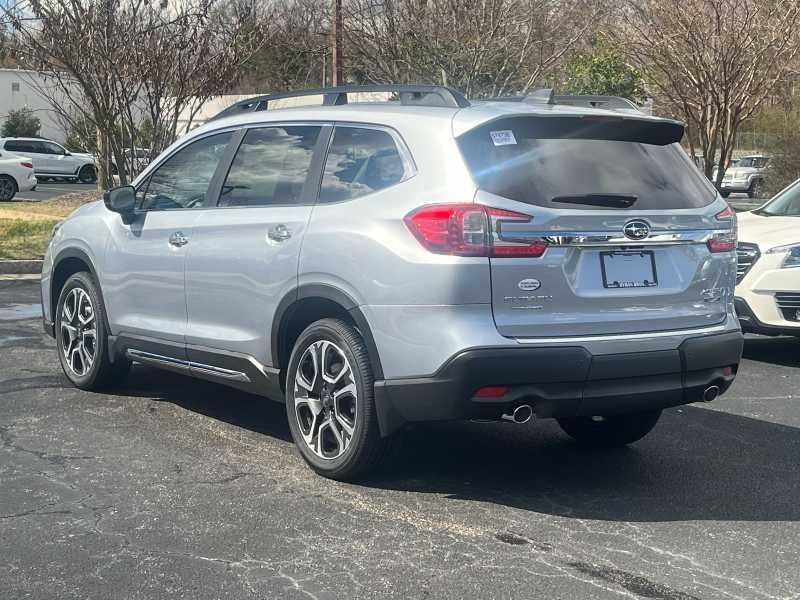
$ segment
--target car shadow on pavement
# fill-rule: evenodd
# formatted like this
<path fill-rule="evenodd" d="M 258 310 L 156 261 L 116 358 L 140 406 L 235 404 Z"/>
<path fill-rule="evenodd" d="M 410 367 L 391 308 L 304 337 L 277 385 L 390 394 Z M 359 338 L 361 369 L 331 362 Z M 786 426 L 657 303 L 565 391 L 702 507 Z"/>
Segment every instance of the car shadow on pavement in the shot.
<path fill-rule="evenodd" d="M 379 488 L 445 495 L 450 498 L 493 503 L 546 514 L 597 520 L 645 522 L 687 520 L 757 521 L 800 521 L 800 470 L 796 467 L 800 450 L 800 429 L 694 406 L 667 410 L 654 431 L 642 441 L 625 448 L 604 451 L 585 449 L 572 442 L 551 419 L 527 425 L 463 423 L 419 426 L 405 436 L 402 459 L 367 485 Z"/>
<path fill-rule="evenodd" d="M 150 367 L 136 364 L 123 387 L 114 390 L 114 394 L 119 396 L 140 397 L 173 404 L 187 410 L 245 429 L 285 441 L 291 441 L 291 436 L 286 420 L 286 412 L 283 405 L 258 396 L 243 392 L 229 387 Z"/>
<path fill-rule="evenodd" d="M 602 451 L 583 449 L 562 433 L 553 419 L 518 425 L 502 422 L 478 423 L 463 422 L 417 425 L 402 433 L 398 450 L 385 467 L 360 485 L 372 488 L 434 494 L 456 499 L 490 503 L 547 514 L 598 520 L 644 522 L 702 520 L 745 521 L 800 521 L 800 469 L 796 468 L 800 451 L 800 428 L 715 410 L 702 405 L 691 405 L 667 410 L 653 432 L 643 440 L 626 448 Z M 169 403 L 238 427 L 285 441 L 291 440 L 283 405 L 227 387 L 136 364 L 125 388 L 114 392 L 123 396 L 148 398 Z M 797 366 L 797 356 L 787 356 L 797 344 L 796 340 L 760 338 L 748 341 L 745 351 L 749 359 Z M 725 397 L 711 405 L 723 409 Z"/>
<path fill-rule="evenodd" d="M 794 337 L 769 337 L 748 335 L 745 340 L 743 358 L 760 362 L 792 367 L 800 367 L 800 338 Z"/>

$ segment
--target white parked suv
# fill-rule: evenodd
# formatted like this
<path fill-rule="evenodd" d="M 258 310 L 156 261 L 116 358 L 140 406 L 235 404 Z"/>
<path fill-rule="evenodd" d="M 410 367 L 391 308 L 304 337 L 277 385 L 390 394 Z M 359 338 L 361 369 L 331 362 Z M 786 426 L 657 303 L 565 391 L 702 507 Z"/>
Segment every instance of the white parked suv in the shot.
<path fill-rule="evenodd" d="M 17 192 L 24 191 L 29 191 L 35 189 L 37 184 L 37 179 L 34 173 L 33 165 L 28 157 L 11 156 L 0 154 L 0 201 L 11 201 L 15 196 Z"/>
<path fill-rule="evenodd" d="M 732 193 L 747 193 L 748 197 L 756 199 L 760 194 L 769 158 L 761 155 L 744 156 L 733 162 L 724 173 L 720 186 L 720 192 L 722 196 L 727 198 Z"/>
<path fill-rule="evenodd" d="M 94 183 L 96 179 L 96 170 L 94 158 L 88 154 L 71 152 L 56 142 L 38 138 L 5 138 L 0 140 L 0 151 L 6 154 L 11 154 L 28 157 L 33 163 L 36 176 L 40 179 L 52 177 L 64 178 L 85 183 Z"/>
<path fill-rule="evenodd" d="M 800 335 L 800 179 L 781 192 L 759 209 L 739 215 L 739 231 L 737 281 L 735 293 L 735 305 L 743 330 L 768 335 Z"/>

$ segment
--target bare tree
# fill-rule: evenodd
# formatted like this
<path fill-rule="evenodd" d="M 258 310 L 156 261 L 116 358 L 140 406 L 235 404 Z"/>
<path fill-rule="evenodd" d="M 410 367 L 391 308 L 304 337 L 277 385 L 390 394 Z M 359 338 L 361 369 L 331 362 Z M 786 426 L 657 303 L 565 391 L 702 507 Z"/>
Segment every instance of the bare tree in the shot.
<path fill-rule="evenodd" d="M 619 47 L 637 63 L 650 85 L 673 106 L 674 110 L 684 118 L 692 151 L 696 140 L 704 157 L 706 177 L 711 178 L 714 164 L 718 164 L 717 181 L 719 185 L 734 147 L 736 134 L 742 122 L 757 112 L 800 52 L 800 3 L 795 0 L 629 0 L 623 11 Z"/>
<path fill-rule="evenodd" d="M 346 5 L 345 35 L 348 72 L 353 79 L 374 82 L 427 82 L 451 84 L 472 96 L 524 93 L 542 82 L 554 69 L 565 54 L 598 26 L 606 4 L 577 0 L 385 0 L 353 0 Z"/>
<path fill-rule="evenodd" d="M 261 31 L 251 3 L 216 0 L 183 0 L 173 8 L 163 8 L 160 2 L 152 0 L 73 0 L 58 2 L 47 0 L 24 0 L 24 5 L 4 6 L 0 11 L 12 33 L 10 44 L 13 54 L 21 64 L 42 74 L 46 83 L 40 90 L 68 122 L 85 121 L 95 128 L 97 138 L 99 186 L 107 187 L 112 184 L 112 161 L 116 165 L 121 183 L 127 182 L 125 145 L 134 143 L 136 126 L 147 116 L 151 119 L 158 151 L 174 136 L 177 114 L 195 97 L 201 99 L 223 92 L 237 80 L 240 65 L 249 58 L 261 42 Z"/>

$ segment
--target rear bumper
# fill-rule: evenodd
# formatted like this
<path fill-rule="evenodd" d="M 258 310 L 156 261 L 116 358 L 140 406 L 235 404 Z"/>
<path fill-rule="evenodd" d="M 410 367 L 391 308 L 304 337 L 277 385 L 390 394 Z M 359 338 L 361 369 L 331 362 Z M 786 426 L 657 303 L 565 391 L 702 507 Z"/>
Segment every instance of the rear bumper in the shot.
<path fill-rule="evenodd" d="M 617 414 L 658 409 L 700 401 L 708 386 L 717 385 L 722 393 L 732 385 L 742 353 L 743 338 L 739 330 L 716 335 L 688 338 L 677 349 L 635 353 L 592 355 L 586 348 L 577 346 L 480 348 L 463 351 L 450 359 L 434 376 L 422 378 L 379 381 L 375 383 L 376 404 L 382 433 L 386 436 L 409 422 L 489 418 L 496 418 L 519 404 L 530 404 L 538 418 Z M 474 398 L 478 388 L 491 385 L 509 386 L 508 392 L 500 398 Z"/>

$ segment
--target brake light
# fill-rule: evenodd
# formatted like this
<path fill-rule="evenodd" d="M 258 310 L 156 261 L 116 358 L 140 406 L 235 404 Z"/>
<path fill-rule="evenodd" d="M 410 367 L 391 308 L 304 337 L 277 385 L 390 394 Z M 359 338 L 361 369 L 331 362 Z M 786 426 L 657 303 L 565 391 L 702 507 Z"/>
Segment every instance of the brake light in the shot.
<path fill-rule="evenodd" d="M 404 220 L 411 232 L 426 249 L 433 253 L 460 256 L 493 257 L 539 257 L 545 252 L 547 244 L 541 239 L 527 240 L 509 239 L 501 237 L 501 224 L 505 222 L 530 222 L 532 217 L 521 213 L 474 204 L 442 204 L 425 206 L 409 213 Z"/>
<path fill-rule="evenodd" d="M 20 165 L 26 168 L 33 169 L 34 167 L 32 163 L 27 161 L 24 161 L 20 162 Z"/>
<path fill-rule="evenodd" d="M 726 233 L 715 234 L 712 238 L 708 240 L 707 245 L 711 253 L 727 252 L 735 250 L 737 241 L 735 232 L 728 232 Z"/>
<path fill-rule="evenodd" d="M 734 218 L 735 214 L 732 208 L 728 205 L 725 209 L 716 214 L 714 218 L 719 221 L 729 221 Z"/>

